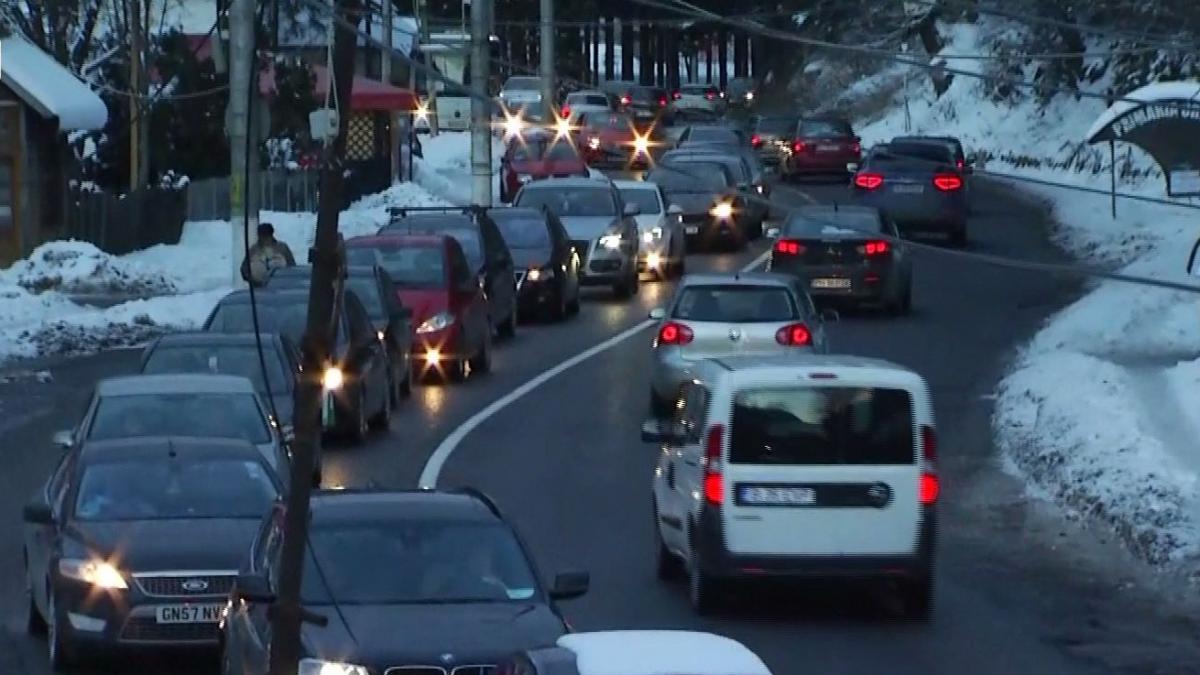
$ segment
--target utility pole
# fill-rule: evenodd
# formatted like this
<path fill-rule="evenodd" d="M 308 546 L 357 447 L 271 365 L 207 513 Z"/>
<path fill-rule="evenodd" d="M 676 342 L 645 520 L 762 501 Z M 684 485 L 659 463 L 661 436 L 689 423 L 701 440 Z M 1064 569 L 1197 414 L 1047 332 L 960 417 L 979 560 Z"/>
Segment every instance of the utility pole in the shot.
<path fill-rule="evenodd" d="M 338 124 L 336 137 L 325 140 L 319 184 L 319 204 L 314 244 L 308 256 L 313 269 L 302 355 L 305 374 L 295 392 L 296 432 L 292 447 L 291 488 L 287 497 L 281 558 L 280 582 L 271 615 L 273 637 L 270 649 L 269 675 L 296 675 L 301 651 L 301 625 L 305 620 L 320 623 L 320 618 L 307 613 L 301 605 L 300 591 L 307 545 L 314 460 L 320 441 L 321 375 L 330 362 L 333 344 L 334 285 L 338 279 L 344 260 L 339 242 L 338 223 L 344 184 L 344 158 L 353 82 L 357 32 L 362 16 L 363 0 L 336 0 L 334 8 L 334 37 L 331 81 L 338 107 Z"/>
<path fill-rule="evenodd" d="M 381 79 L 385 85 L 391 86 L 392 64 L 394 49 L 393 31 L 394 27 L 394 16 L 393 0 L 381 0 L 383 5 L 382 12 L 384 49 L 381 53 Z M 395 111 L 389 111 L 389 144 L 388 155 L 390 159 L 390 173 L 392 185 L 399 182 L 399 134 L 399 117 Z"/>
<path fill-rule="evenodd" d="M 552 123 L 556 109 L 555 93 L 556 89 L 555 56 L 554 9 L 553 0 L 540 0 L 540 74 L 542 78 L 543 122 Z"/>
<path fill-rule="evenodd" d="M 142 135 L 141 128 L 145 121 L 143 117 L 148 114 L 149 101 L 143 96 L 142 69 L 143 41 L 141 1 L 133 0 L 127 5 L 130 34 L 130 71 L 129 75 L 131 96 L 130 101 L 130 193 L 142 187 L 140 180 L 141 172 L 141 147 Z"/>
<path fill-rule="evenodd" d="M 246 241 L 244 222 L 248 215 L 250 233 L 256 233 L 258 216 L 257 212 L 247 208 L 247 193 L 252 187 L 246 184 L 246 170 L 251 160 L 246 150 L 248 136 L 251 132 L 249 125 L 249 114 L 254 92 L 250 92 L 250 83 L 256 67 L 254 50 L 255 16 L 254 0 L 231 0 L 229 7 L 230 37 L 229 56 L 229 102 L 226 117 L 226 125 L 230 146 L 230 220 L 232 229 L 231 246 L 231 281 L 235 288 L 244 284 L 240 271 L 241 262 L 245 255 Z"/>
<path fill-rule="evenodd" d="M 471 141 L 472 203 L 481 206 L 492 206 L 491 108 L 489 91 L 490 73 L 490 5 L 493 0 L 473 0 L 471 7 L 471 83 L 473 94 L 471 101 L 471 112 L 472 116 Z"/>

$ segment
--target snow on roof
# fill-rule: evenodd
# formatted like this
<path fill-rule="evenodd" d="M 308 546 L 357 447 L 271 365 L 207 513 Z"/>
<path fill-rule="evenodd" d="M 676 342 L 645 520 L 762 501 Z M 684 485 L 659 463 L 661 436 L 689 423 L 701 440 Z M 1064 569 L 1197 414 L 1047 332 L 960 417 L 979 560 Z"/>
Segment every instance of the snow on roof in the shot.
<path fill-rule="evenodd" d="M 771 675 L 762 660 L 742 644 L 729 638 L 705 632 L 654 630 L 632 630 L 573 633 L 559 637 L 557 645 L 576 653 L 579 675 Z"/>
<path fill-rule="evenodd" d="M 1122 116 L 1146 103 L 1169 101 L 1194 101 L 1200 104 L 1200 82 L 1192 81 L 1172 81 L 1151 83 L 1123 96 L 1121 100 L 1116 102 L 1097 118 L 1086 134 L 1085 138 L 1089 143 L 1109 125 Z"/>
<path fill-rule="evenodd" d="M 102 129 L 107 122 L 108 112 L 104 103 L 91 89 L 66 68 L 36 46 L 22 38 L 14 36 L 0 40 L 3 57 L 3 67 L 0 71 L 0 82 L 11 88 L 18 97 L 46 118 L 58 118 L 59 131 Z"/>
<path fill-rule="evenodd" d="M 307 7 L 302 7 L 293 15 L 284 15 L 280 16 L 279 41 L 281 47 L 326 47 L 329 43 L 328 33 L 331 20 L 329 16 L 317 16 Z M 394 16 L 392 30 L 394 50 L 404 54 L 411 54 L 419 27 L 416 18 L 409 16 Z M 369 34 L 373 40 L 384 41 L 383 19 L 379 14 L 373 12 L 370 16 Z M 357 42 L 359 46 L 366 45 L 366 40 L 360 27 Z"/>

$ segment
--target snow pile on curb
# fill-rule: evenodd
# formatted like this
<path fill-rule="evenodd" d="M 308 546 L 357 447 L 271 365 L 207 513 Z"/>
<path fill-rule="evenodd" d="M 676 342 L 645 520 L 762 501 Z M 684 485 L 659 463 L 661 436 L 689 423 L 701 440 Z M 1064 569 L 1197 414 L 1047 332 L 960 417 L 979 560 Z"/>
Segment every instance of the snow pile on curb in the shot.
<path fill-rule="evenodd" d="M 1092 283 L 1086 295 L 1054 316 L 1018 355 L 1010 373 L 999 386 L 993 423 L 1007 467 L 1030 480 L 1038 494 L 1046 494 L 1071 511 L 1107 523 L 1142 558 L 1158 565 L 1200 558 L 1200 458 L 1194 451 L 1200 416 L 1194 408 L 1200 392 L 1200 295 L 1114 282 Z M 985 170 L 1107 190 L 1107 151 L 1083 146 L 1083 133 L 1105 109 L 1104 101 L 1058 97 L 1043 109 L 1030 100 L 1012 105 L 991 102 L 980 80 L 957 76 L 943 97 L 934 100 L 927 75 L 915 73 L 906 92 L 911 127 L 907 129 L 902 87 L 882 118 L 864 124 L 860 130 L 866 144 L 909 133 L 952 134 L 960 137 L 969 152 L 988 158 Z M 1197 234 L 1195 210 L 1120 200 L 1113 220 L 1108 195 L 1083 193 L 1011 180 L 1006 182 L 1051 205 L 1057 223 L 1056 242 L 1080 258 L 1137 275 L 1197 283 L 1186 275 L 1186 259 Z M 992 37 L 1012 28 L 1002 22 L 983 21 L 974 25 L 948 25 L 941 27 L 950 40 L 944 53 L 985 53 Z M 1163 198 L 1163 179 L 1152 170 L 1152 161 L 1135 148 L 1122 147 L 1117 157 L 1144 178 L 1122 181 L 1118 190 Z M 861 88 L 866 92 L 887 90 L 891 69 Z M 981 68 L 981 62 L 954 62 L 956 68 Z M 1050 164 L 1067 160 L 1077 171 Z M 1089 85 L 1098 92 L 1107 83 Z"/>
<path fill-rule="evenodd" d="M 70 240 L 48 242 L 37 247 L 28 258 L 17 262 L 2 273 L 5 279 L 32 292 L 57 291 L 68 294 L 115 294 L 144 296 L 168 294 L 176 292 L 175 280 L 164 270 L 108 254 L 88 242 Z"/>
<path fill-rule="evenodd" d="M 466 204 L 471 201 L 470 132 L 443 131 L 436 136 L 421 135 L 423 158 L 414 158 L 414 181 L 431 193 L 453 204 Z M 504 141 L 493 136 L 492 147 L 493 174 L 499 176 L 500 160 L 505 150 Z"/>

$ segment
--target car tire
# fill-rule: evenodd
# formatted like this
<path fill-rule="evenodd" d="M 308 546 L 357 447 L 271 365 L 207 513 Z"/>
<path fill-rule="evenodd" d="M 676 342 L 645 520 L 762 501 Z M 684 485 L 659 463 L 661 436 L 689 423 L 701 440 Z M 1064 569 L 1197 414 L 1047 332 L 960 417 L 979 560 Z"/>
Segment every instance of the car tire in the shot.
<path fill-rule="evenodd" d="M 552 320 L 561 322 L 565 320 L 571 312 L 570 303 L 566 295 L 565 287 L 561 287 L 556 295 L 557 302 L 552 311 Z"/>
<path fill-rule="evenodd" d="M 904 615 L 907 619 L 920 622 L 927 621 L 932 617 L 934 604 L 934 586 L 931 574 L 922 576 L 900 582 L 899 593 L 903 608 Z"/>
<path fill-rule="evenodd" d="M 627 299 L 632 295 L 630 286 L 627 280 L 613 283 L 612 290 L 613 295 L 618 299 Z"/>
<path fill-rule="evenodd" d="M 358 445 L 364 442 L 369 432 L 369 426 L 367 413 L 365 409 L 365 390 L 361 385 L 358 389 L 354 404 L 346 412 L 347 422 L 343 428 L 347 439 L 352 445 Z"/>
<path fill-rule="evenodd" d="M 26 628 L 27 634 L 38 636 L 45 635 L 47 631 L 47 622 L 36 605 L 33 592 L 33 587 L 29 577 L 28 564 L 26 561 L 25 568 L 27 607 Z"/>
<path fill-rule="evenodd" d="M 491 371 L 491 342 L 490 338 L 484 340 L 483 344 L 479 353 L 469 361 L 470 370 L 472 374 L 477 373 L 483 374 Z"/>
<path fill-rule="evenodd" d="M 406 364 L 399 389 L 400 398 L 405 399 L 410 398 L 412 394 L 414 378 L 414 374 L 411 356 L 406 360 Z"/>
<path fill-rule="evenodd" d="M 673 581 L 681 578 L 683 569 L 682 561 L 668 549 L 662 537 L 659 522 L 659 512 L 657 502 L 653 501 L 653 512 L 655 519 L 654 529 L 657 552 L 656 557 L 656 575 L 659 580 L 668 581 Z"/>
<path fill-rule="evenodd" d="M 686 273 L 686 252 L 682 252 L 674 267 L 673 272 L 675 278 L 682 278 Z"/>
<path fill-rule="evenodd" d="M 652 417 L 659 419 L 668 419 L 672 415 L 673 409 L 672 403 L 660 396 L 651 387 L 649 398 L 649 406 Z"/>
<path fill-rule="evenodd" d="M 459 358 L 448 362 L 446 367 L 445 378 L 447 381 L 459 383 L 463 382 L 467 379 L 469 370 L 468 359 Z"/>
<path fill-rule="evenodd" d="M 54 591 L 50 589 L 48 596 L 48 607 L 47 634 L 46 638 L 49 664 L 52 670 L 61 673 L 71 672 L 79 662 L 77 648 L 66 632 L 64 618 L 57 608 L 57 602 Z"/>
<path fill-rule="evenodd" d="M 568 306 L 568 309 L 571 315 L 577 315 L 581 309 L 581 293 L 580 286 L 576 284 L 573 296 Z"/>
<path fill-rule="evenodd" d="M 506 340 L 514 339 L 516 337 L 518 318 L 518 309 L 517 304 L 514 299 L 509 316 L 497 328 L 497 332 L 498 336 Z"/>
<path fill-rule="evenodd" d="M 687 562 L 689 599 L 695 611 L 702 616 L 711 616 L 717 612 L 720 604 L 719 589 L 715 579 L 701 570 L 699 566 L 694 559 Z"/>
<path fill-rule="evenodd" d="M 395 387 L 391 383 L 391 377 L 386 385 L 387 390 L 382 398 L 383 402 L 381 410 L 374 415 L 369 421 L 371 427 L 380 430 L 387 430 L 390 426 L 394 403 L 392 396 Z"/>

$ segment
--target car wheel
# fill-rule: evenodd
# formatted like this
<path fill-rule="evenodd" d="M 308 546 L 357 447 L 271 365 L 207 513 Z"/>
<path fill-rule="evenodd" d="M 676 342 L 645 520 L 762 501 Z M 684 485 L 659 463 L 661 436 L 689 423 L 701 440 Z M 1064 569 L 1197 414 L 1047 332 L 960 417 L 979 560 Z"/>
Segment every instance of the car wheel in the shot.
<path fill-rule="evenodd" d="M 698 613 L 705 616 L 714 614 L 718 609 L 719 601 L 717 584 L 713 578 L 702 571 L 699 565 L 694 559 L 694 552 L 687 566 L 689 598 L 694 609 Z"/>
<path fill-rule="evenodd" d="M 402 374 L 399 389 L 400 398 L 409 398 L 412 394 L 414 375 L 411 356 L 407 359 L 405 359 L 406 365 Z"/>
<path fill-rule="evenodd" d="M 660 419 L 666 419 L 670 417 L 673 411 L 672 403 L 660 396 L 651 387 L 650 394 L 650 411 L 653 417 Z"/>
<path fill-rule="evenodd" d="M 53 589 L 49 589 L 48 596 L 47 644 L 49 663 L 53 671 L 61 672 L 70 672 L 78 662 L 75 646 L 71 641 L 65 630 L 65 625 L 62 617 L 58 611 L 56 598 Z"/>
<path fill-rule="evenodd" d="M 562 321 L 566 319 L 570 312 L 570 304 L 567 298 L 565 286 L 561 286 L 556 296 L 557 302 L 552 313 L 552 318 L 557 321 Z"/>
<path fill-rule="evenodd" d="M 904 580 L 900 584 L 899 591 L 900 599 L 903 604 L 904 616 L 910 620 L 921 621 L 928 621 L 932 616 L 934 603 L 933 592 L 934 588 L 931 576 L 924 575 L 917 578 Z"/>
<path fill-rule="evenodd" d="M 518 318 L 518 312 L 517 303 L 514 301 L 509 315 L 503 323 L 496 329 L 499 336 L 505 339 L 512 339 L 516 337 Z"/>
<path fill-rule="evenodd" d="M 457 382 L 462 382 L 466 380 L 468 376 L 469 367 L 467 359 L 459 358 L 448 362 L 446 368 L 446 372 L 445 376 L 448 381 Z"/>
<path fill-rule="evenodd" d="M 674 277 L 679 278 L 686 274 L 686 253 L 682 250 L 678 259 L 674 267 Z"/>
<path fill-rule="evenodd" d="M 364 442 L 369 432 L 368 416 L 366 411 L 365 392 L 364 387 L 359 386 L 354 404 L 346 412 L 347 424 L 345 428 L 347 438 L 351 443 L 356 445 Z"/>
<path fill-rule="evenodd" d="M 370 425 L 377 429 L 384 430 L 390 426 L 394 403 L 392 393 L 395 389 L 391 382 L 390 376 L 386 388 L 387 390 L 381 398 L 383 399 L 383 404 L 380 411 L 370 419 Z"/>
<path fill-rule="evenodd" d="M 659 513 L 658 506 L 655 499 L 653 506 L 653 513 L 655 518 L 654 533 L 657 546 L 656 563 L 656 575 L 658 579 L 666 581 L 676 580 L 681 577 L 682 563 L 667 547 L 662 537 L 659 522 Z"/>
<path fill-rule="evenodd" d="M 472 373 L 477 372 L 482 374 L 490 372 L 491 368 L 491 339 L 485 339 L 481 348 L 480 353 L 470 360 L 470 369 Z"/>
<path fill-rule="evenodd" d="M 625 299 L 631 296 L 631 289 L 627 279 L 613 284 L 612 291 L 614 296 L 619 299 Z"/>
<path fill-rule="evenodd" d="M 581 307 L 581 294 L 580 287 L 576 284 L 574 293 L 568 307 L 569 311 L 572 315 L 579 314 Z"/>
<path fill-rule="evenodd" d="M 47 622 L 36 605 L 32 583 L 29 578 L 28 564 L 26 561 L 25 570 L 27 605 L 27 614 L 26 629 L 29 634 L 34 635 L 44 635 L 47 630 Z"/>

